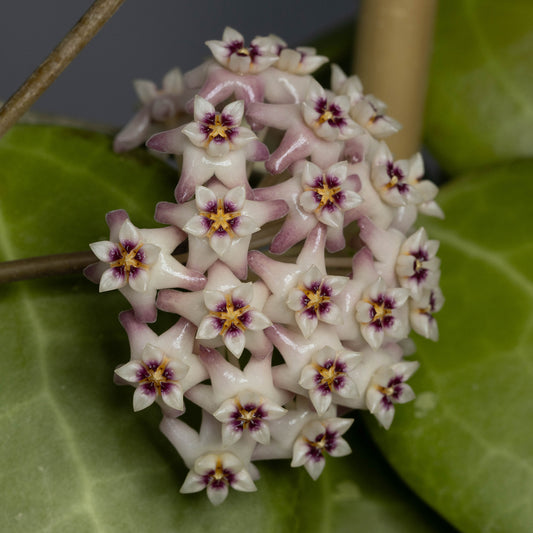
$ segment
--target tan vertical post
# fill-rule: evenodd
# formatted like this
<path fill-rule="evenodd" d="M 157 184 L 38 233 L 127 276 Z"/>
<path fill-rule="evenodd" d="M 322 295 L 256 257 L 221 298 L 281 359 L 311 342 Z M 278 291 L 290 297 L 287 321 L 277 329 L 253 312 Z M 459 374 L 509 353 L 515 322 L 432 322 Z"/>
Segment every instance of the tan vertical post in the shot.
<path fill-rule="evenodd" d="M 407 158 L 419 150 L 421 141 L 425 100 L 437 5 L 437 0 L 361 0 L 357 31 L 355 61 L 355 72 L 361 79 L 366 94 L 373 94 L 387 104 L 389 115 L 399 121 L 403 127 L 400 132 L 386 139 L 396 158 Z"/>

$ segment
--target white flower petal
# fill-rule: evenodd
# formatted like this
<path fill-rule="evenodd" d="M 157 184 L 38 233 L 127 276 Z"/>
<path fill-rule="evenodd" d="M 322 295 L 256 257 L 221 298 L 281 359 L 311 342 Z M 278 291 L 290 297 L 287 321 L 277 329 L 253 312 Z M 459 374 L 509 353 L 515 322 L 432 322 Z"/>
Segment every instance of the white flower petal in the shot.
<path fill-rule="evenodd" d="M 238 358 L 240 357 L 244 349 L 246 340 L 243 332 L 239 330 L 235 331 L 229 332 L 224 335 L 224 344 L 231 352 L 234 355 Z"/>
<path fill-rule="evenodd" d="M 162 399 L 168 406 L 172 408 L 180 411 L 184 410 L 183 393 L 181 385 L 177 383 L 168 384 L 165 390 L 161 392 Z"/>
<path fill-rule="evenodd" d="M 244 113 L 244 100 L 237 100 L 226 105 L 223 109 L 221 115 L 229 115 L 233 121 L 235 126 L 239 126 L 242 120 Z"/>
<path fill-rule="evenodd" d="M 234 480 L 231 486 L 233 489 L 245 492 L 252 492 L 257 490 L 257 489 L 248 471 L 244 468 L 236 473 Z"/>
<path fill-rule="evenodd" d="M 257 442 L 264 445 L 269 444 L 270 440 L 270 431 L 268 425 L 263 421 L 259 427 L 250 432 L 253 439 Z"/>
<path fill-rule="evenodd" d="M 209 242 L 210 246 L 215 253 L 220 257 L 224 255 L 229 249 L 232 243 L 232 239 L 229 234 L 225 232 L 221 233 L 216 232 L 210 237 Z"/>
<path fill-rule="evenodd" d="M 216 488 L 211 485 L 207 486 L 206 490 L 208 498 L 212 504 L 216 506 L 221 504 L 227 497 L 229 490 L 227 484 L 222 484 Z"/>
<path fill-rule="evenodd" d="M 341 438 L 337 438 L 335 442 L 335 447 L 328 453 L 333 457 L 342 457 L 348 455 L 352 452 L 351 448 L 345 439 Z"/>
<path fill-rule="evenodd" d="M 191 470 L 188 473 L 185 480 L 180 489 L 180 493 L 186 494 L 189 493 L 193 493 L 198 492 L 204 489 L 206 485 L 201 476 Z"/>
<path fill-rule="evenodd" d="M 204 237 L 208 231 L 209 227 L 204 217 L 199 215 L 195 215 L 186 223 L 183 229 L 187 233 L 199 238 Z"/>
<path fill-rule="evenodd" d="M 133 397 L 133 407 L 135 412 L 139 411 L 151 405 L 155 400 L 157 395 L 155 391 L 151 391 L 145 387 L 144 388 L 142 384 L 136 388 Z"/>
<path fill-rule="evenodd" d="M 311 364 L 304 366 L 301 372 L 300 377 L 298 384 L 302 387 L 309 390 L 315 388 L 316 384 L 316 379 L 318 374 L 316 368 Z"/>
<path fill-rule="evenodd" d="M 99 288 L 99 292 L 105 292 L 123 287 L 127 284 L 126 276 L 121 274 L 119 270 L 115 268 L 108 268 L 102 275 L 100 281 Z"/>
<path fill-rule="evenodd" d="M 315 314 L 311 316 L 305 312 L 296 312 L 295 317 L 296 321 L 304 337 L 307 338 L 316 330 L 318 323 L 318 319 Z"/>
<path fill-rule="evenodd" d="M 314 388 L 309 391 L 309 396 L 312 403 L 319 416 L 322 416 L 327 410 L 330 406 L 332 401 L 332 395 L 330 391 L 326 391 L 321 388 Z"/>
<path fill-rule="evenodd" d="M 126 219 L 122 225 L 119 231 L 119 240 L 123 245 L 127 242 L 132 244 L 133 247 L 137 246 L 140 240 L 140 236 L 137 228 L 133 225 L 129 219 Z"/>
<path fill-rule="evenodd" d="M 117 244 L 110 241 L 100 241 L 98 242 L 92 243 L 89 245 L 91 250 L 100 261 L 107 262 L 113 262 L 117 254 L 119 257 L 121 254 Z"/>
<path fill-rule="evenodd" d="M 199 211 L 205 211 L 214 204 L 215 206 L 217 203 L 217 198 L 214 192 L 208 188 L 203 186 L 197 186 L 195 192 L 195 197 L 196 205 Z"/>
<path fill-rule="evenodd" d="M 247 325 L 247 329 L 251 330 L 256 331 L 264 330 L 272 325 L 272 321 L 264 314 L 256 310 L 251 310 L 253 311 L 249 311 L 250 321 Z"/>
<path fill-rule="evenodd" d="M 209 315 L 204 317 L 198 326 L 198 330 L 196 334 L 196 339 L 212 339 L 216 338 L 219 334 L 221 330 L 215 318 Z"/>
<path fill-rule="evenodd" d="M 139 268 L 134 271 L 130 272 L 129 280 L 128 281 L 129 285 L 134 291 L 142 293 L 146 291 L 150 280 L 150 276 L 148 271 L 142 268 Z"/>
<path fill-rule="evenodd" d="M 299 203 L 303 210 L 309 213 L 313 213 L 318 207 L 321 201 L 317 197 L 317 193 L 313 191 L 304 191 L 299 197 Z"/>
<path fill-rule="evenodd" d="M 135 383 L 139 382 L 139 373 L 144 372 L 144 368 L 139 361 L 130 361 L 130 362 L 120 366 L 113 371 L 120 377 L 125 380 L 131 383 Z"/>
<path fill-rule="evenodd" d="M 194 101 L 194 118 L 195 122 L 204 122 L 207 115 L 211 115 L 216 112 L 215 107 L 208 101 L 202 97 L 196 94 Z"/>
<path fill-rule="evenodd" d="M 234 302 L 240 301 L 246 305 L 252 301 L 254 293 L 253 283 L 251 282 L 241 284 L 235 288 L 232 292 L 232 298 Z"/>
<path fill-rule="evenodd" d="M 322 457 L 317 460 L 313 458 L 308 460 L 304 465 L 304 467 L 309 474 L 313 480 L 317 480 L 321 474 L 325 466 L 325 459 Z"/>

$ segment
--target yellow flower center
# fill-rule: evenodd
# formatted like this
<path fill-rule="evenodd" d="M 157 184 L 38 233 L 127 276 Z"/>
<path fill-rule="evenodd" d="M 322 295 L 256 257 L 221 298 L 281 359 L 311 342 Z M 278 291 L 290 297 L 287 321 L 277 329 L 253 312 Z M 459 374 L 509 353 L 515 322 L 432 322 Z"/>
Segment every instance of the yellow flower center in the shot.
<path fill-rule="evenodd" d="M 201 211 L 200 215 L 212 221 L 212 224 L 208 231 L 206 236 L 210 238 L 220 227 L 232 238 L 236 237 L 229 221 L 240 216 L 240 212 L 232 212 L 226 213 L 225 211 L 223 199 L 217 199 L 217 209 L 216 213 Z"/>
<path fill-rule="evenodd" d="M 321 210 L 329 203 L 336 204 L 335 196 L 341 191 L 341 186 L 332 187 L 330 188 L 326 181 L 327 180 L 323 180 L 321 187 L 307 188 L 304 190 L 313 191 L 319 195 L 320 195 L 320 200 L 319 204 L 315 209 L 315 213 Z"/>
<path fill-rule="evenodd" d="M 110 268 L 124 268 L 126 278 L 126 282 L 129 278 L 130 272 L 132 268 L 136 268 L 149 269 L 149 265 L 143 263 L 135 258 L 137 254 L 142 247 L 143 243 L 140 243 L 134 248 L 128 252 L 121 243 L 117 243 L 122 257 L 119 259 L 110 263 Z"/>
<path fill-rule="evenodd" d="M 304 286 L 299 286 L 299 290 L 303 292 L 308 300 L 305 306 L 304 310 L 313 309 L 315 313 L 318 313 L 320 305 L 330 300 L 329 296 L 321 294 L 322 284 L 320 284 L 319 288 L 313 291 Z"/>
<path fill-rule="evenodd" d="M 148 374 L 148 376 L 142 379 L 139 383 L 152 383 L 159 394 L 161 393 L 161 384 L 164 383 L 172 382 L 172 380 L 168 379 L 165 375 L 167 365 L 170 361 L 168 357 L 165 356 L 161 362 L 155 370 L 149 367 L 146 363 L 142 362 L 141 363 Z"/>
<path fill-rule="evenodd" d="M 227 131 L 229 128 L 223 125 L 221 119 L 221 115 L 215 115 L 215 124 L 209 124 L 208 126 L 211 131 L 208 136 L 207 143 L 208 144 L 217 137 L 221 137 L 225 139 L 228 139 Z"/>
<path fill-rule="evenodd" d="M 344 372 L 340 372 L 336 370 L 336 364 L 334 363 L 328 368 L 323 367 L 315 363 L 314 366 L 315 370 L 320 374 L 322 378 L 319 386 L 326 385 L 328 386 L 330 390 L 331 390 L 335 380 L 339 377 L 344 375 Z"/>
<path fill-rule="evenodd" d="M 226 310 L 222 311 L 210 311 L 210 315 L 218 318 L 224 320 L 223 326 L 220 332 L 221 337 L 225 335 L 229 329 L 233 326 L 244 332 L 246 330 L 246 326 L 241 322 L 241 316 L 247 312 L 250 308 L 250 305 L 246 305 L 240 308 L 235 308 L 230 294 L 225 294 L 226 306 Z"/>
<path fill-rule="evenodd" d="M 327 121 L 328 121 L 334 118 L 334 114 L 329 110 L 327 110 L 318 118 L 317 123 L 318 127 Z"/>

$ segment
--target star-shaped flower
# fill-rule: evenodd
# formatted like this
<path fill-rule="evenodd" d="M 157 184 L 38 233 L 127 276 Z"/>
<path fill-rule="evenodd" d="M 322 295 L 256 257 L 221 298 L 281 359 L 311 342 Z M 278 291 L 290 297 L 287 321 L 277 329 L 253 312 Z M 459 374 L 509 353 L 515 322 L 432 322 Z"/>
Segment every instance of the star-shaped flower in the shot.
<path fill-rule="evenodd" d="M 189 234 L 189 251 L 187 267 L 203 272 L 219 259 L 232 269 L 234 274 L 241 279 L 245 279 L 247 274 L 247 255 L 252 236 L 265 223 L 280 218 L 286 214 L 288 208 L 284 200 L 258 201 L 246 200 L 245 188 L 241 186 L 229 190 L 215 180 L 211 180 L 206 187 L 200 186 L 196 188 L 195 200 L 182 204 L 175 204 L 164 202 L 159 203 L 156 209 L 155 219 L 159 222 L 177 226 Z"/>
<path fill-rule="evenodd" d="M 200 273 L 182 266 L 171 254 L 187 235 L 175 227 L 148 229 L 138 229 L 130 221 L 127 213 L 123 210 L 111 211 L 105 216 L 110 230 L 110 240 L 93 243 L 89 246 L 100 262 L 88 266 L 83 273 L 92 281 L 100 284 L 100 292 L 119 289 L 132 306 L 137 317 L 144 322 L 154 322 L 156 318 L 155 296 L 158 289 L 171 287 L 197 290 L 205 286 L 205 277 Z"/>
<path fill-rule="evenodd" d="M 417 298 L 412 298 L 409 302 L 409 315 L 411 326 L 416 333 L 437 342 L 439 334 L 437 322 L 433 316 L 434 313 L 440 311 L 444 303 L 444 298 L 439 287 L 423 290 Z"/>
<path fill-rule="evenodd" d="M 157 302 L 159 309 L 176 313 L 186 318 L 198 326 L 196 337 L 203 344 L 210 347 L 226 346 L 236 357 L 240 357 L 245 347 L 258 357 L 264 357 L 271 351 L 271 345 L 262 331 L 272 323 L 261 311 L 268 295 L 268 290 L 262 282 L 253 282 L 243 283 L 234 276 L 227 266 L 217 260 L 208 270 L 208 281 L 203 291 L 185 293 L 171 290 L 160 291 Z"/>
<path fill-rule="evenodd" d="M 419 298 L 423 289 L 431 289 L 437 287 L 440 277 L 440 259 L 436 257 L 439 246 L 439 241 L 427 239 L 427 234 L 424 228 L 420 228 L 412 235 L 405 240 L 401 246 L 396 263 L 396 270 L 401 286 L 410 290 L 413 298 Z"/>
<path fill-rule="evenodd" d="M 220 505 L 226 498 L 230 488 L 241 491 L 250 492 L 257 490 L 253 480 L 259 478 L 259 473 L 250 460 L 255 443 L 252 439 L 242 439 L 231 446 L 231 450 L 222 445 L 220 438 L 220 425 L 212 416 L 204 412 L 202 418 L 202 423 L 199 434 L 179 419 L 165 417 L 160 425 L 161 431 L 169 440 L 179 453 L 190 470 L 180 490 L 181 493 L 193 493 L 206 489 L 207 495 L 213 505 Z"/>
<path fill-rule="evenodd" d="M 277 54 L 273 53 L 272 46 L 274 44 L 269 37 L 256 37 L 246 48 L 243 36 L 238 32 L 232 28 L 226 27 L 223 34 L 222 41 L 212 40 L 206 42 L 216 60 L 222 65 L 235 73 L 244 74 L 261 72 L 279 60 Z"/>
<path fill-rule="evenodd" d="M 222 437 L 224 446 L 229 446 L 248 434 L 257 442 L 267 444 L 270 440 L 269 426 L 272 421 L 281 418 L 287 412 L 282 406 L 291 398 L 292 394 L 274 387 L 272 378 L 271 353 L 262 359 L 251 358 L 242 371 L 227 361 L 215 350 L 201 347 L 200 353 L 201 359 L 209 374 L 211 385 L 199 385 L 188 392 L 187 397 L 211 414 L 222 423 Z"/>
<path fill-rule="evenodd" d="M 264 144 L 260 142 L 252 131 L 248 128 L 241 126 L 244 110 L 244 104 L 242 100 L 230 103 L 218 114 L 213 105 L 200 96 L 196 96 L 194 107 L 195 122 L 189 124 L 182 128 L 177 128 L 154 135 L 146 143 L 149 148 L 166 153 L 179 154 L 183 153 L 183 163 L 180 179 L 175 192 L 176 198 L 179 203 L 186 201 L 193 195 L 196 186 L 202 185 L 214 175 L 229 188 L 244 186 L 250 191 L 246 169 L 246 160 L 261 161 L 268 157 L 268 150 Z"/>
<path fill-rule="evenodd" d="M 276 261 L 257 251 L 250 251 L 249 256 L 249 264 L 253 271 L 257 273 L 268 287 L 272 293 L 267 302 L 264 309 L 265 314 L 275 323 L 297 325 L 306 337 L 312 334 L 320 321 L 330 324 L 338 324 L 342 322 L 342 317 L 336 304 L 336 300 L 348 279 L 342 276 L 328 276 L 325 267 L 324 250 L 326 231 L 324 225 L 318 225 L 308 236 L 295 264 Z"/>
<path fill-rule="evenodd" d="M 129 337 L 131 350 L 131 361 L 115 369 L 115 374 L 125 382 L 136 387 L 133 399 L 134 411 L 142 410 L 157 401 L 169 416 L 175 416 L 184 411 L 183 394 L 187 390 L 207 378 L 207 372 L 196 355 L 192 353 L 194 338 L 194 326 L 184 319 L 180 319 L 176 324 L 159 337 L 145 324 L 136 319 L 132 311 L 127 311 L 120 314 L 120 320 Z"/>
<path fill-rule="evenodd" d="M 385 429 L 389 429 L 393 419 L 395 410 L 394 404 L 399 403 L 405 403 L 414 399 L 415 395 L 410 386 L 404 382 L 419 368 L 419 362 L 401 362 L 388 366 L 380 367 L 375 373 L 367 390 L 366 395 L 366 401 L 369 411 L 375 415 L 378 420 Z"/>
<path fill-rule="evenodd" d="M 354 174 L 348 176 L 348 162 L 339 162 L 324 170 L 312 163 L 307 161 L 295 166 L 293 177 L 275 186 L 254 190 L 255 198 L 262 200 L 284 199 L 289 207 L 289 213 L 280 230 L 272 241 L 270 249 L 273 253 L 283 253 L 296 243 L 302 240 L 320 223 L 324 224 L 327 228 L 326 246 L 329 252 L 337 252 L 345 247 L 343 228 L 354 220 L 355 208 L 362 200 L 356 191 L 360 184 L 358 176 Z"/>
<path fill-rule="evenodd" d="M 310 422 L 303 428 L 300 436 L 296 439 L 293 449 L 292 467 L 304 466 L 311 478 L 315 480 L 319 477 L 323 470 L 325 465 L 325 454 L 335 457 L 341 457 L 351 454 L 351 449 L 347 442 L 341 437 L 349 428 L 353 424 L 353 419 L 335 418 L 328 418 Z"/>
<path fill-rule="evenodd" d="M 263 126 L 271 126 L 286 132 L 279 146 L 270 156 L 265 164 L 267 170 L 272 174 L 279 174 L 296 162 L 310 156 L 312 162 L 323 168 L 327 168 L 340 160 L 344 145 L 343 141 L 359 134 L 362 130 L 348 115 L 349 99 L 343 96 L 337 97 L 325 91 L 316 81 L 311 81 L 305 100 L 300 104 L 266 104 L 257 102 L 250 105 L 246 115 L 255 122 Z"/>
<path fill-rule="evenodd" d="M 350 375 L 358 363 L 359 353 L 345 349 L 339 341 L 331 327 L 320 326 L 310 339 L 306 339 L 297 333 L 278 325 L 274 325 L 266 330 L 266 335 L 280 352 L 286 364 L 276 366 L 272 372 L 275 384 L 279 387 L 309 398 L 318 414 L 323 415 L 333 403 L 342 403 L 344 399 L 349 405 L 360 396 L 354 381 Z"/>
<path fill-rule="evenodd" d="M 356 314 L 356 320 L 360 323 L 361 334 L 372 348 L 376 349 L 380 347 L 386 338 L 390 340 L 400 340 L 407 337 L 409 330 L 408 311 L 406 303 L 409 296 L 409 290 L 401 288 L 388 288 L 383 280 L 380 278 L 364 290 L 361 299 L 355 306 Z"/>
<path fill-rule="evenodd" d="M 142 144 L 153 133 L 153 123 L 167 126 L 167 128 L 172 126 L 178 115 L 184 108 L 184 95 L 183 78 L 180 70 L 176 68 L 169 71 L 164 77 L 162 83 L 162 89 L 158 89 L 154 81 L 138 79 L 134 81 L 134 88 L 143 106 L 115 137 L 113 147 L 115 152 L 122 152 L 130 150 Z"/>

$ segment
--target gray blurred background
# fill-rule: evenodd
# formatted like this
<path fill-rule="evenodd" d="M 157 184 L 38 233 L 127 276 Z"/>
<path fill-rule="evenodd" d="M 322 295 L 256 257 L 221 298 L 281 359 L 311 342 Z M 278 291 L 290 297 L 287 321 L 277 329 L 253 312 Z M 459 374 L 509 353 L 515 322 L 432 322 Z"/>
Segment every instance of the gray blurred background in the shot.
<path fill-rule="evenodd" d="M 258 35 L 278 34 L 291 46 L 307 44 L 316 37 L 342 24 L 353 21 L 356 10 L 356 0 L 270 0 L 266 2 L 225 1 L 127 0 L 116 14 L 35 105 L 33 110 L 67 116 L 117 126 L 124 124 L 135 110 L 136 100 L 131 81 L 136 78 L 152 79 L 159 85 L 163 75 L 174 66 L 179 66 L 185 73 L 211 54 L 203 42 L 212 39 L 221 39 L 224 26 L 230 25 L 242 33 L 247 41 Z M 0 100 L 6 100 L 39 64 L 77 21 L 91 4 L 92 0 L 2 0 L 2 12 L 0 24 Z"/>

